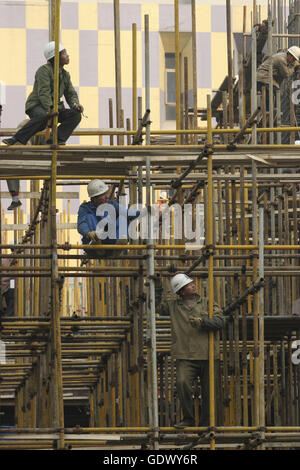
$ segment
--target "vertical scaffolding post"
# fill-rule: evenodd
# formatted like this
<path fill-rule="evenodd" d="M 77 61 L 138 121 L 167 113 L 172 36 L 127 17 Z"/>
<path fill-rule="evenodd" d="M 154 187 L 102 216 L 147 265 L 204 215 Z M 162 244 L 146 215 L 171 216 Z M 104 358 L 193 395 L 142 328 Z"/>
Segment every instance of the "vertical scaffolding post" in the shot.
<path fill-rule="evenodd" d="M 208 154 L 208 160 L 207 164 L 208 172 L 207 201 L 207 214 L 208 218 L 207 231 L 207 238 L 206 242 L 209 249 L 208 272 L 208 296 L 209 318 L 213 318 L 214 292 L 214 284 L 213 261 L 214 263 L 212 244 L 213 246 L 213 196 L 212 149 L 212 121 L 211 98 L 208 94 L 207 99 L 207 142 L 206 142 Z M 214 334 L 211 330 L 209 333 L 209 390 L 210 424 L 211 429 L 215 426 L 215 384 L 214 377 L 215 373 L 214 366 Z M 215 439 L 213 438 L 210 442 L 210 449 L 215 450 Z"/>
<path fill-rule="evenodd" d="M 197 39 L 196 32 L 196 9 L 195 0 L 192 0 L 191 5 L 192 3 L 192 53 L 193 75 L 193 98 L 194 116 L 193 121 L 194 119 L 193 125 L 194 129 L 197 129 L 198 118 L 197 99 L 197 42 L 196 37 Z M 197 135 L 194 135 L 194 143 L 198 141 Z"/>
<path fill-rule="evenodd" d="M 251 115 L 253 115 L 257 108 L 257 67 L 257 43 L 256 28 L 254 25 L 252 28 L 252 76 L 251 109 Z M 252 144 L 255 145 L 257 144 L 257 131 L 256 124 L 254 124 L 252 130 Z"/>
<path fill-rule="evenodd" d="M 121 47 L 120 42 L 120 7 L 119 0 L 114 0 L 114 30 L 115 52 L 115 82 L 116 90 L 116 120 L 117 128 L 120 128 L 122 103 L 121 82 L 121 55 L 120 51 Z M 118 144 L 120 144 L 121 140 L 120 136 L 118 136 L 117 139 Z"/>
<path fill-rule="evenodd" d="M 262 428 L 265 424 L 265 401 L 264 378 L 265 373 L 264 366 L 264 290 L 262 287 L 259 292 L 259 368 L 260 386 L 259 395 L 260 399 L 259 404 L 259 426 Z M 261 280 L 264 276 L 264 206 L 262 202 L 259 207 L 259 277 Z"/>
<path fill-rule="evenodd" d="M 180 125 L 180 69 L 179 46 L 179 0 L 174 0 L 174 6 L 175 28 L 175 63 L 176 85 L 176 130 L 179 130 L 181 126 Z M 179 144 L 181 143 L 181 136 L 177 134 L 176 137 L 176 143 Z"/>
<path fill-rule="evenodd" d="M 258 326 L 258 295 L 256 292 L 253 297 L 253 328 L 254 350 L 253 354 L 254 360 L 254 409 L 253 424 L 257 426 L 259 425 L 259 359 Z M 252 231 L 252 243 L 256 246 L 258 241 L 257 220 L 257 167 L 256 162 L 252 160 Z M 253 282 L 257 281 L 258 261 L 257 256 L 257 252 L 253 252 Z"/>
<path fill-rule="evenodd" d="M 59 88 L 59 42 L 60 20 L 60 0 L 56 0 L 55 17 L 55 49 L 54 72 L 54 93 L 53 102 L 55 115 L 53 125 L 53 148 L 51 174 L 51 212 L 50 223 L 52 256 L 51 263 L 51 294 L 52 324 L 53 360 L 54 368 L 52 372 L 55 397 L 53 410 L 54 426 L 58 427 L 60 435 L 58 446 L 59 450 L 64 448 L 64 435 L 63 431 L 64 425 L 63 400 L 62 365 L 61 331 L 60 326 L 59 291 L 57 247 L 56 206 L 56 189 L 57 167 L 57 135 Z"/>
<path fill-rule="evenodd" d="M 272 58 L 270 62 L 269 77 L 269 127 L 273 128 L 274 126 L 274 112 L 273 89 L 273 67 Z M 269 6 L 268 15 L 268 41 L 267 39 L 268 47 L 268 51 L 269 57 L 272 57 L 273 51 L 273 42 L 272 38 L 273 30 L 272 17 L 272 13 L 271 6 Z M 274 135 L 271 131 L 269 139 L 270 144 L 274 144 Z"/>
<path fill-rule="evenodd" d="M 226 0 L 226 8 L 227 30 L 227 48 L 228 70 L 228 85 L 229 107 L 229 127 L 233 129 L 234 122 L 234 118 L 233 95 L 233 70 L 232 53 L 232 49 L 231 26 L 231 4 L 230 0 Z"/>
<path fill-rule="evenodd" d="M 135 130 L 137 129 L 137 38 L 136 25 L 134 22 L 132 25 L 132 129 Z"/>
<path fill-rule="evenodd" d="M 157 384 L 157 368 L 156 345 L 155 307 L 154 257 L 153 236 L 153 221 L 151 215 L 151 192 L 150 157 L 146 155 L 146 203 L 148 211 L 148 228 L 147 251 L 148 255 L 147 266 L 147 287 L 148 291 L 147 300 L 147 323 L 149 327 L 148 355 L 150 362 L 148 365 L 151 379 L 150 390 L 150 401 L 149 405 L 150 415 L 150 424 L 153 434 L 153 438 L 152 445 L 155 450 L 159 449 L 158 440 L 159 425 L 158 420 L 158 407 Z M 150 84 L 149 29 L 149 15 L 144 15 L 145 39 L 145 100 L 146 110 L 150 110 Z M 146 145 L 150 145 L 150 121 L 148 121 L 146 127 Z"/>

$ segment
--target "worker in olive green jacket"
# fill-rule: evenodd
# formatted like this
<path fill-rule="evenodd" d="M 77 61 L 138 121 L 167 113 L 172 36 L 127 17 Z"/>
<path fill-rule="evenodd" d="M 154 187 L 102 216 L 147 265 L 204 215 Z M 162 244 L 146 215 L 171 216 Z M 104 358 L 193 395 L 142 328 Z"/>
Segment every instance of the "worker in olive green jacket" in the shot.
<path fill-rule="evenodd" d="M 185 274 L 176 274 L 171 280 L 172 291 L 178 295 L 178 299 L 161 302 L 162 288 L 156 285 L 156 311 L 161 315 L 170 316 L 171 324 L 171 353 L 176 362 L 176 386 L 183 414 L 183 420 L 174 427 L 183 428 L 189 426 L 194 426 L 193 384 L 196 378 L 200 376 L 202 396 L 201 416 L 199 426 L 209 426 L 209 331 L 217 332 L 225 326 L 226 320 L 217 304 L 214 304 L 214 318 L 208 318 L 208 298 L 201 298 L 196 292 L 196 286 L 193 280 Z M 219 350 L 219 340 L 215 337 L 214 357 L 218 360 Z"/>
<path fill-rule="evenodd" d="M 25 145 L 30 138 L 36 133 L 46 128 L 53 106 L 54 80 L 54 66 L 55 44 L 53 40 L 44 47 L 44 55 L 47 60 L 47 64 L 42 65 L 36 72 L 33 90 L 26 100 L 25 111 L 28 115 L 30 119 L 15 135 L 9 138 L 3 139 L 3 142 L 8 145 L 20 144 Z M 81 114 L 84 108 L 79 103 L 77 93 L 71 82 L 70 75 L 63 67 L 69 63 L 69 57 L 64 47 L 60 43 L 59 48 L 59 63 L 60 67 L 59 72 L 59 99 L 64 96 L 70 109 L 65 109 L 63 101 L 59 101 L 58 110 L 58 122 L 61 123 L 58 129 L 58 144 L 63 145 L 65 143 L 81 120 Z M 52 136 L 46 143 L 52 143 Z"/>
<path fill-rule="evenodd" d="M 273 100 L 275 99 L 276 91 L 279 90 L 282 82 L 293 75 L 295 68 L 299 66 L 300 56 L 300 48 L 296 46 L 292 46 L 286 51 L 280 51 L 265 59 L 257 69 L 257 91 L 262 91 L 262 87 L 266 87 L 266 106 L 269 111 L 269 92 L 270 70 L 272 65 L 273 87 Z"/>

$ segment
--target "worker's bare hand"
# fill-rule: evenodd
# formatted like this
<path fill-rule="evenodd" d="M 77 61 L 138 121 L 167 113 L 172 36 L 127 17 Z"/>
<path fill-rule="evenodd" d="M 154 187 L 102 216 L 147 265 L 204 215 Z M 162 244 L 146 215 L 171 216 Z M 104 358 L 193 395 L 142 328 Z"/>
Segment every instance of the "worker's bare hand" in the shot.
<path fill-rule="evenodd" d="M 58 115 L 58 112 L 54 112 L 54 111 L 53 109 L 49 109 L 47 114 L 48 118 L 52 118 L 56 115 Z"/>
<path fill-rule="evenodd" d="M 84 109 L 84 107 L 80 104 L 79 104 L 74 108 L 77 110 L 81 113 L 83 113 Z"/>
<path fill-rule="evenodd" d="M 202 318 L 198 317 L 190 317 L 190 319 L 189 319 L 192 326 L 196 328 L 201 328 L 203 322 Z"/>
<path fill-rule="evenodd" d="M 98 239 L 97 232 L 95 231 L 91 231 L 86 234 L 86 235 L 91 241 L 95 243 L 99 242 L 99 237 Z"/>

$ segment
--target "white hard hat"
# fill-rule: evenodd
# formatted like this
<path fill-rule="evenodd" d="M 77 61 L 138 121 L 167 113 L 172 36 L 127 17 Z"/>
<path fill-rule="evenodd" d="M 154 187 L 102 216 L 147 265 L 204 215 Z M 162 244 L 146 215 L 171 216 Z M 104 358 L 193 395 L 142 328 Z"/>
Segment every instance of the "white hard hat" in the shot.
<path fill-rule="evenodd" d="M 300 48 L 296 46 L 291 46 L 288 50 L 288 51 L 295 59 L 299 61 L 300 59 Z"/>
<path fill-rule="evenodd" d="M 171 286 L 174 293 L 176 293 L 186 285 L 194 281 L 188 276 L 186 274 L 180 273 L 178 274 L 176 274 L 171 280 Z"/>
<path fill-rule="evenodd" d="M 91 180 L 87 187 L 88 194 L 90 198 L 106 193 L 109 189 L 109 187 L 106 183 L 101 180 L 97 179 Z"/>
<path fill-rule="evenodd" d="M 44 48 L 44 55 L 47 61 L 55 56 L 55 41 L 50 41 L 52 42 L 47 43 Z M 61 44 L 59 44 L 59 52 L 60 52 L 65 49 L 63 45 Z"/>

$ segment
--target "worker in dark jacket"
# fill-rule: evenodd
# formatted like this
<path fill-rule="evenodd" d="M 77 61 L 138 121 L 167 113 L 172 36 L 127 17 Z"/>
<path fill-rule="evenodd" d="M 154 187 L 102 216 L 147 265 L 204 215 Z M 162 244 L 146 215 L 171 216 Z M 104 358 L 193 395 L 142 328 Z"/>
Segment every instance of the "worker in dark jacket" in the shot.
<path fill-rule="evenodd" d="M 78 215 L 77 229 L 82 236 L 82 244 L 111 244 L 126 244 L 128 240 L 128 223 L 138 217 L 140 213 L 139 211 L 127 209 L 113 200 L 109 199 L 109 188 L 103 180 L 95 179 L 88 184 L 87 190 L 91 201 L 82 203 L 79 208 Z M 114 250 L 87 250 L 87 255 L 92 258 L 101 258 L 106 256 L 115 254 Z M 103 230 L 99 225 L 103 220 Z M 99 209 L 103 208 L 101 215 Z M 107 232 L 111 229 L 112 233 Z M 110 223 L 110 227 L 107 227 Z"/>
<path fill-rule="evenodd" d="M 3 142 L 8 145 L 20 144 L 25 145 L 30 138 L 36 133 L 45 129 L 53 108 L 54 80 L 54 66 L 55 42 L 53 41 L 45 45 L 44 53 L 47 63 L 41 66 L 36 72 L 33 90 L 27 99 L 25 106 L 25 112 L 31 118 L 15 135 L 9 138 L 3 139 Z M 63 67 L 69 63 L 69 57 L 64 47 L 60 43 L 59 48 L 59 99 L 64 96 L 70 109 L 65 109 L 63 102 L 59 100 L 58 111 L 58 122 L 61 123 L 58 129 L 58 143 L 63 146 L 81 120 L 81 114 L 84 108 L 79 103 L 77 93 L 71 82 L 70 75 Z M 46 143 L 52 143 L 52 136 Z"/>
<path fill-rule="evenodd" d="M 226 321 L 218 304 L 214 304 L 214 318 L 208 318 L 208 299 L 200 297 L 196 292 L 195 282 L 185 274 L 178 273 L 171 280 L 172 291 L 178 295 L 177 299 L 161 302 L 162 288 L 158 285 L 156 289 L 156 311 L 161 315 L 170 316 L 171 324 L 171 353 L 176 362 L 176 387 L 183 414 L 183 420 L 174 427 L 183 428 L 189 426 L 194 426 L 194 414 L 193 385 L 196 378 L 200 376 L 202 397 L 201 415 L 199 426 L 209 426 L 209 331 L 217 332 L 225 326 Z M 219 350 L 219 341 L 216 335 L 214 345 L 214 357 L 218 360 Z"/>

